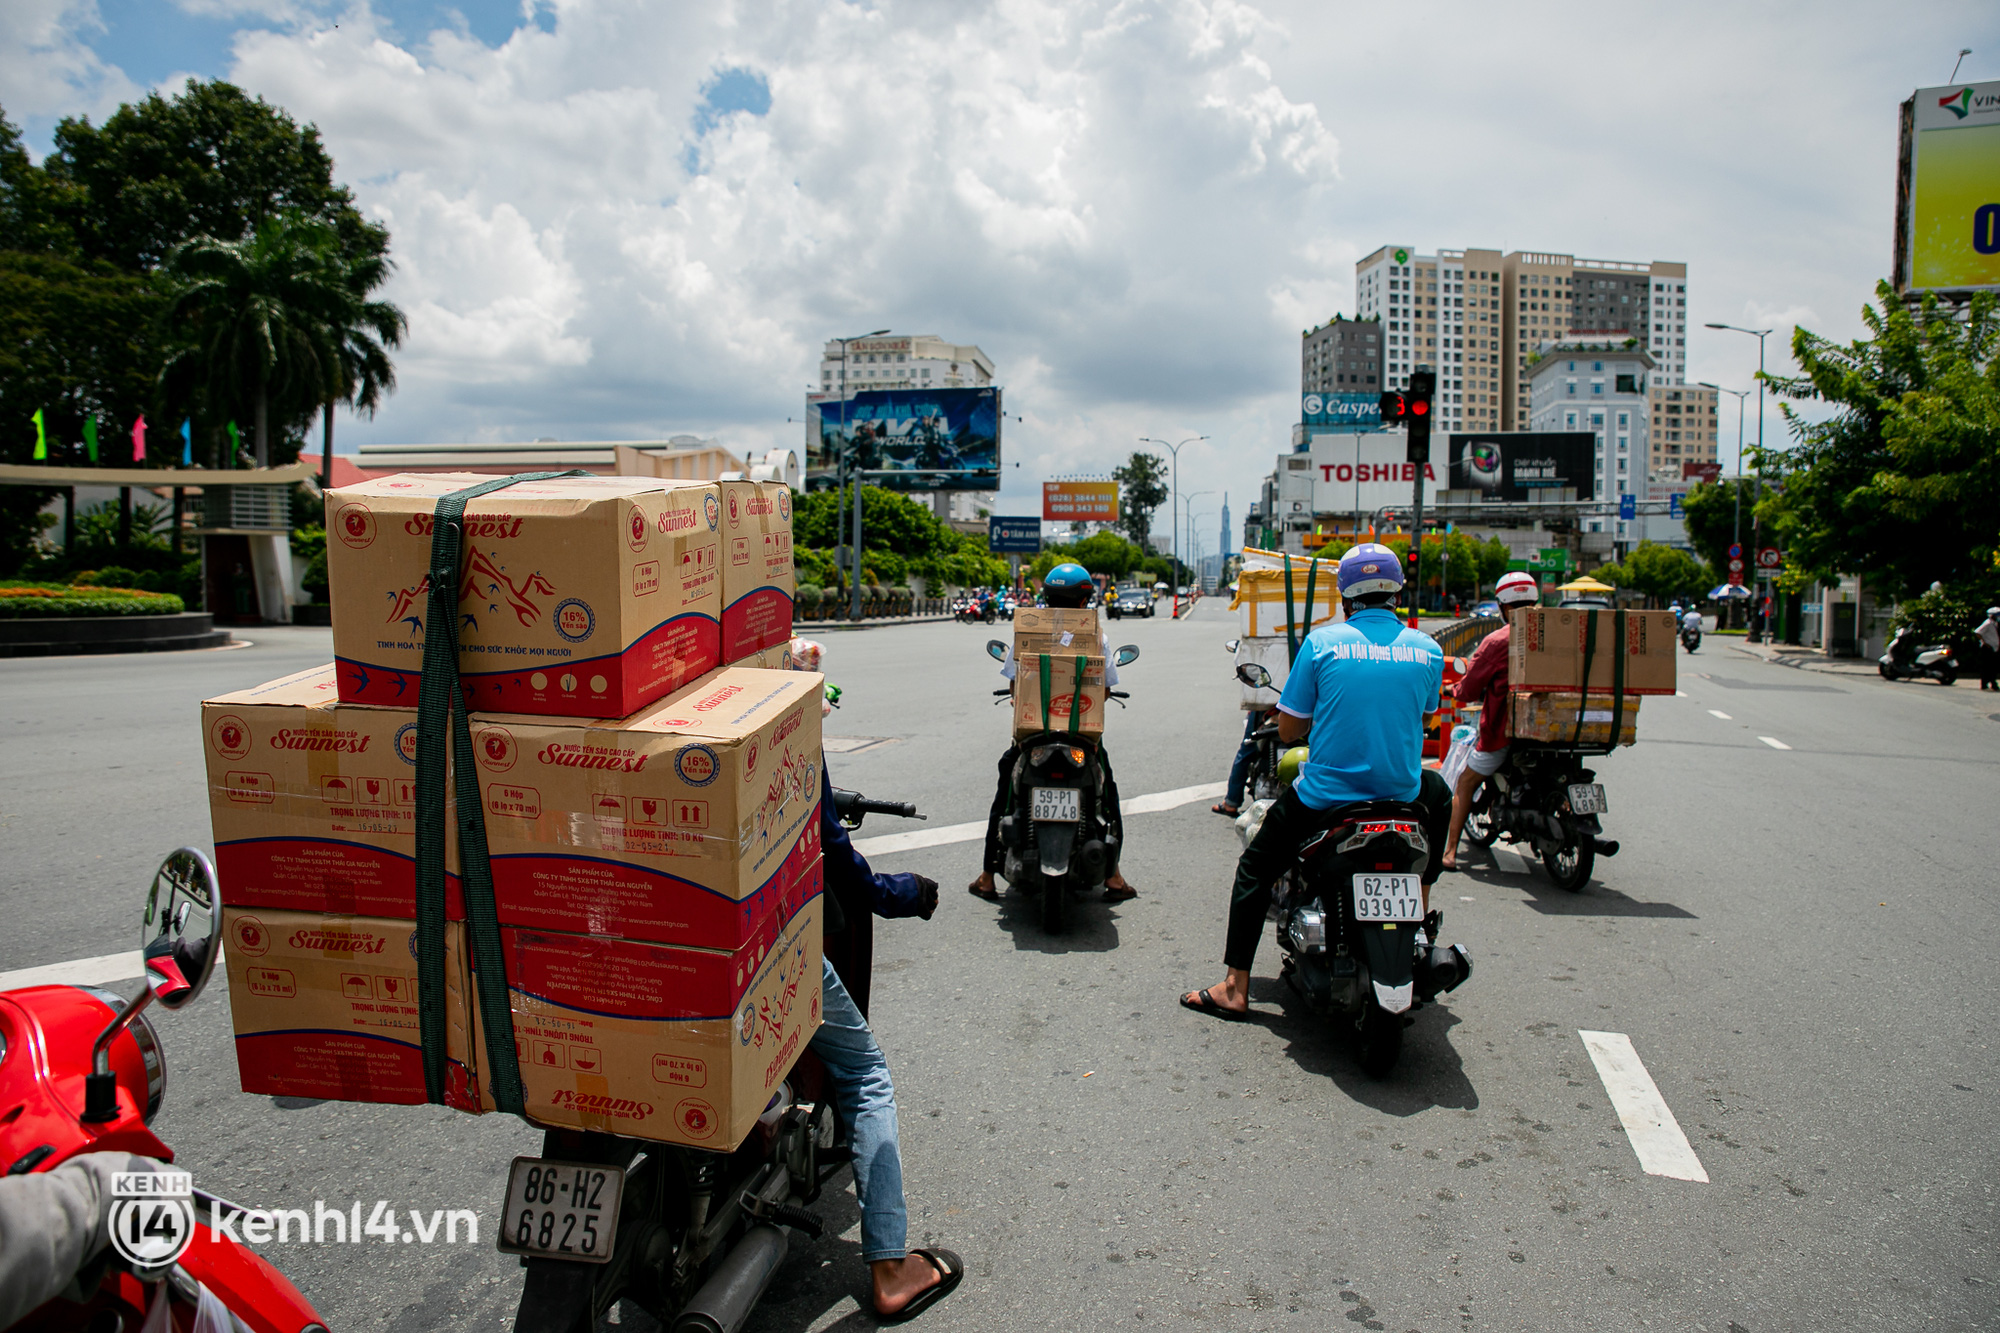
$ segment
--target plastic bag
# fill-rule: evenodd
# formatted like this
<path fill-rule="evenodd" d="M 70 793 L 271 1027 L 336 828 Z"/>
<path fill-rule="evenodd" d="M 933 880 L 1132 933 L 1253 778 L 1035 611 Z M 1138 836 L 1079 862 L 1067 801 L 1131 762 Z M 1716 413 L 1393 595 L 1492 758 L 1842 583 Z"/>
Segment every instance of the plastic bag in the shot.
<path fill-rule="evenodd" d="M 1462 725 L 1453 730 L 1451 745 L 1440 767 L 1440 774 L 1448 785 L 1455 788 L 1458 780 L 1465 770 L 1476 739 L 1476 730 L 1470 726 Z"/>
<path fill-rule="evenodd" d="M 1269 798 L 1250 800 L 1242 809 L 1235 821 L 1237 830 L 1244 846 L 1248 847 L 1255 838 L 1269 810 L 1275 802 Z"/>

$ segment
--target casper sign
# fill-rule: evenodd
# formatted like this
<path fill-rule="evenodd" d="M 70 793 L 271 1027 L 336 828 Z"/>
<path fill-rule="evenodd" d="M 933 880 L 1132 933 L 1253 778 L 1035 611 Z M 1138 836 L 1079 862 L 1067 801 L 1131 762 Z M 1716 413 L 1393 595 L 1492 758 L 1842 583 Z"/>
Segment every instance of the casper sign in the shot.
<path fill-rule="evenodd" d="M 1385 506 L 1409 506 L 1418 465 L 1406 461 L 1404 435 L 1400 432 L 1314 434 L 1307 452 L 1280 455 L 1277 464 L 1281 509 L 1288 512 L 1366 514 Z M 1443 475 L 1442 458 L 1423 465 L 1427 494 L 1434 494 Z"/>

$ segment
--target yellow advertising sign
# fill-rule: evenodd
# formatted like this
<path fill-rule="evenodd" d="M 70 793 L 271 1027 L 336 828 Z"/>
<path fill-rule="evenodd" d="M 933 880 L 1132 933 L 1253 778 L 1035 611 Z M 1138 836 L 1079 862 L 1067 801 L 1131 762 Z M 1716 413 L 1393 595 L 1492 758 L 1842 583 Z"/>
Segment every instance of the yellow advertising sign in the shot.
<path fill-rule="evenodd" d="M 1906 280 L 1908 288 L 1938 290 L 2000 289 L 2000 81 L 1920 90 L 1914 94 L 1909 155 Z"/>
<path fill-rule="evenodd" d="M 1045 521 L 1110 523 L 1116 521 L 1119 511 L 1119 491 L 1117 482 L 1066 481 L 1044 483 L 1043 517 Z"/>

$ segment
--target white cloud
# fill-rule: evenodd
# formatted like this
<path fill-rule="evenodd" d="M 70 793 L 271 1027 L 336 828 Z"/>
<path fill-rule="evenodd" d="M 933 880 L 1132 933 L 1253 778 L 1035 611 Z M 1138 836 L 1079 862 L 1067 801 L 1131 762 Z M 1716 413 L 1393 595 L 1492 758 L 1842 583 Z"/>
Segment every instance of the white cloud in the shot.
<path fill-rule="evenodd" d="M 88 43 L 104 29 L 95 0 L 10 0 L 0 7 L 0 92 L 8 118 L 17 124 L 29 118 L 43 119 L 79 114 L 100 117 L 139 91 L 121 70 L 102 61 Z"/>

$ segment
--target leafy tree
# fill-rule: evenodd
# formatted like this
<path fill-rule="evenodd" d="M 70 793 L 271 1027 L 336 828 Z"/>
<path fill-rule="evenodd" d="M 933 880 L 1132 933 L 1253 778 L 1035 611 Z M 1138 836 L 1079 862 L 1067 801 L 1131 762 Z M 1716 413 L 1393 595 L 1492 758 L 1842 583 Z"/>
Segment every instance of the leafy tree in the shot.
<path fill-rule="evenodd" d="M 988 586 L 1006 581 L 1009 565 L 988 550 L 985 537 L 961 534 L 938 518 L 930 507 L 898 492 L 870 486 L 863 487 L 863 581 L 899 583 L 913 572 L 933 583 L 961 586 Z M 844 585 L 830 549 L 843 543 L 842 515 L 851 513 L 852 487 L 811 492 L 797 498 L 793 515 L 794 543 L 800 570 L 824 587 Z"/>
<path fill-rule="evenodd" d="M 1828 421 L 1811 423 L 1785 404 L 1793 446 L 1775 454 L 1786 470 L 1783 493 L 1767 502 L 1772 517 L 1790 526 L 1788 561 L 1824 577 L 1850 571 L 1899 596 L 1913 596 L 1935 581 L 1962 587 L 1991 576 L 2000 535 L 2000 310 L 1991 294 L 1976 294 L 1964 309 L 1944 308 L 1931 295 L 1911 304 L 1885 283 L 1877 285 L 1878 306 L 1862 311 L 1871 336 L 1842 347 L 1800 328 L 1794 333 L 1793 354 L 1803 374 L 1767 378 L 1785 398 L 1826 402 L 1840 409 Z"/>
<path fill-rule="evenodd" d="M 1725 482 L 1695 484 L 1684 499 L 1685 527 L 1690 543 L 1716 572 L 1728 570 L 1728 548 L 1738 541 L 1740 503 L 1741 539 L 1747 551 L 1752 533 L 1751 523 L 1756 514 L 1758 485 L 1754 478 L 1740 478 Z M 1746 554 L 1746 569 L 1750 568 L 1748 561 L 1753 552 Z M 1770 526 L 1767 522 L 1763 530 L 1768 534 Z"/>
<path fill-rule="evenodd" d="M 1121 485 L 1120 514 L 1116 526 L 1142 548 L 1149 548 L 1149 535 L 1153 514 L 1170 496 L 1166 481 L 1168 473 L 1166 463 L 1160 457 L 1144 452 L 1134 452 L 1123 466 L 1113 471 L 1112 478 Z"/>
<path fill-rule="evenodd" d="M 1147 561 L 1146 553 L 1138 546 L 1111 532 L 1099 532 L 1071 543 L 1046 547 L 1029 566 L 1029 575 L 1038 580 L 1043 579 L 1058 563 L 1075 562 L 1093 574 L 1105 574 L 1121 580 Z"/>
<path fill-rule="evenodd" d="M 1713 571 L 1693 554 L 1679 548 L 1644 540 L 1621 563 L 1604 566 L 1593 573 L 1602 581 L 1643 594 L 1650 605 L 1661 604 L 1676 598 L 1699 597 L 1714 581 Z"/>
<path fill-rule="evenodd" d="M 2000 576 L 1985 581 L 1983 596 L 1963 585 L 1956 587 L 1941 586 L 1904 601 L 1898 606 L 1893 622 L 1896 627 L 1911 626 L 1920 644 L 1945 643 L 1965 655 L 1976 651 L 1978 644 L 1973 632 L 1984 619 L 1986 610 L 1998 600 L 1995 590 L 2000 587 Z"/>

